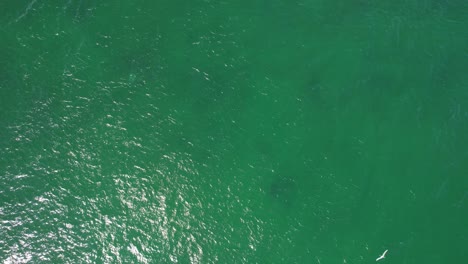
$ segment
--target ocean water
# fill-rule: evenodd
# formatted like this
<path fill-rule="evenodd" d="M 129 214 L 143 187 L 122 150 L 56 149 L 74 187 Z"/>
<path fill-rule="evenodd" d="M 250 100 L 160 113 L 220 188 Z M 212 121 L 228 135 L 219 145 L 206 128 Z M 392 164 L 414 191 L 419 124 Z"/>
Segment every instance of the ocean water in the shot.
<path fill-rule="evenodd" d="M 111 1 L 72 0 L 56 1 L 28 0 L 5 0 L 0 3 L 0 263 L 371 263 L 387 249 L 388 253 L 379 263 L 463 263 L 468 255 L 468 2 L 463 0 L 443 1 L 419 0 L 352 1 L 324 0 L 278 0 L 222 1 L 203 0 Z"/>

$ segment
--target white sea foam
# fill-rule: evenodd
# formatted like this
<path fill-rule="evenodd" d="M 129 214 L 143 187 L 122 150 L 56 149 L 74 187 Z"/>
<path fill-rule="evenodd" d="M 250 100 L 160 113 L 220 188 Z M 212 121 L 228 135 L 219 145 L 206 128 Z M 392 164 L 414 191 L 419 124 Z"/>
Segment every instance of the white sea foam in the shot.
<path fill-rule="evenodd" d="M 26 8 L 24 12 L 14 21 L 17 22 L 27 15 L 32 8 L 33 6 L 37 1 L 38 0 L 32 0 Z"/>

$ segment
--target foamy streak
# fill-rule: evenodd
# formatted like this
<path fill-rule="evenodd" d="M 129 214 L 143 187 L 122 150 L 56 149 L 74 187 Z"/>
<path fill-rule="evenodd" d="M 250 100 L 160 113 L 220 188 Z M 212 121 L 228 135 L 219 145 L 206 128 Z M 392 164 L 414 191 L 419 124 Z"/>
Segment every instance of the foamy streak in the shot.
<path fill-rule="evenodd" d="M 17 22 L 27 15 L 29 12 L 29 11 L 32 7 L 37 1 L 38 0 L 35 0 L 31 1 L 23 13 L 24 14 L 22 14 L 14 21 Z"/>

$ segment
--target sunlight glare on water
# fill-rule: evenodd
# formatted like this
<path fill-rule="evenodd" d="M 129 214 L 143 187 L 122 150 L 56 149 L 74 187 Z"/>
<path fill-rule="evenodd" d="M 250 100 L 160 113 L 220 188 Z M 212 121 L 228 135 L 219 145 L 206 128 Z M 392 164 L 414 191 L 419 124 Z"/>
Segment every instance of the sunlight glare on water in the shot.
<path fill-rule="evenodd" d="M 468 230 L 466 224 L 468 202 L 467 177 L 468 111 L 466 43 L 467 1 L 304 1 L 128 1 L 124 2 L 69 0 L 57 3 L 32 0 L 0 2 L 0 187 L 0 263 L 371 263 L 388 250 L 383 261 L 399 263 L 459 263 L 467 257 Z"/>

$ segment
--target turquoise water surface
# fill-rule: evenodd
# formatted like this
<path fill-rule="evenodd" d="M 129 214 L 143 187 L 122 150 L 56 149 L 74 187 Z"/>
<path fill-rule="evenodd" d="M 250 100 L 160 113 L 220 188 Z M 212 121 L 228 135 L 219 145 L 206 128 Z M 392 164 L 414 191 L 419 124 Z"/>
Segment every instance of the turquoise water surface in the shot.
<path fill-rule="evenodd" d="M 3 0 L 0 5 L 0 263 L 371 263 L 387 249 L 389 253 L 378 263 L 465 263 L 468 253 L 468 4 L 465 0 L 442 1 L 420 0 L 351 1 L 325 0 L 255 0 L 245 1 L 179 0 L 131 1 L 51 0 Z"/>

